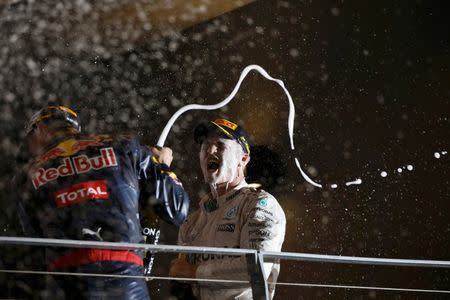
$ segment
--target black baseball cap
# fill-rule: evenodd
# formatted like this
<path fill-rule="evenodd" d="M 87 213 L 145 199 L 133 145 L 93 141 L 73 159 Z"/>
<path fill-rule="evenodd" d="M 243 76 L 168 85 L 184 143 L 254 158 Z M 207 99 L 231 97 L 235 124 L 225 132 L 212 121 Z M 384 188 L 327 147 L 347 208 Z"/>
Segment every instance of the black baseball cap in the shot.
<path fill-rule="evenodd" d="M 201 123 L 195 128 L 194 133 L 194 139 L 196 143 L 201 144 L 208 136 L 211 131 L 217 131 L 226 137 L 226 138 L 233 139 L 240 144 L 245 153 L 250 154 L 250 146 L 248 140 L 248 135 L 246 131 L 240 126 L 228 120 L 224 119 L 215 119 L 217 120 Z"/>

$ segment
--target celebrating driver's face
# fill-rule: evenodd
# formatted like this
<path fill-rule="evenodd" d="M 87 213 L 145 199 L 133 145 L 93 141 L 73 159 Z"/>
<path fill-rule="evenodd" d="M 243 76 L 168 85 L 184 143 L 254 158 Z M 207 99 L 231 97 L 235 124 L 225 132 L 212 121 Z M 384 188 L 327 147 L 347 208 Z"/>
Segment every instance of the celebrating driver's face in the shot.
<path fill-rule="evenodd" d="M 241 147 L 235 140 L 224 138 L 220 136 L 214 135 L 209 137 L 202 143 L 199 157 L 201 169 L 206 183 L 216 185 L 232 182 L 236 177 L 238 173 L 239 164 L 244 154 L 244 153 Z"/>

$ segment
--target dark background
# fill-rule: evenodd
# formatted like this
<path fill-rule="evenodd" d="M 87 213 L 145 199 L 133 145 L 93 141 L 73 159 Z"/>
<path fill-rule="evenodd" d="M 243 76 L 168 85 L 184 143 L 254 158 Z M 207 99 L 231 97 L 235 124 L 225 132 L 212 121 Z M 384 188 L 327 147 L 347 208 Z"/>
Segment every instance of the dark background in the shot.
<path fill-rule="evenodd" d="M 83 40 L 83 32 L 71 32 L 70 28 L 82 20 L 91 20 L 107 1 L 99 1 L 88 11 L 64 1 L 60 10 L 47 0 L 33 5 L 20 1 L 1 6 L 0 25 L 0 71 L 1 167 L 0 188 L 5 191 L 14 170 L 14 158 L 17 154 L 26 121 L 36 109 L 53 100 L 69 105 L 80 112 L 84 129 L 89 132 L 135 131 L 147 143 L 154 144 L 169 118 L 178 108 L 191 103 L 215 104 L 228 96 L 246 65 L 259 64 L 274 77 L 283 80 L 296 105 L 294 137 L 296 149 L 291 151 L 287 129 L 288 102 L 280 86 L 253 72 L 247 77 L 234 101 L 218 112 L 194 111 L 179 117 L 165 144 L 173 148 L 175 155 L 174 167 L 195 201 L 207 188 L 199 188 L 201 177 L 197 161 L 198 149 L 192 139 L 192 131 L 199 120 L 224 116 L 242 124 L 250 134 L 253 145 L 265 145 L 279 160 L 272 156 L 264 162 L 271 174 L 281 174 L 269 179 L 265 187 L 278 199 L 286 212 L 287 230 L 283 251 L 373 257 L 450 260 L 449 163 L 448 154 L 435 159 L 434 152 L 449 151 L 450 45 L 449 4 L 445 1 L 279 1 L 261 0 L 180 32 L 169 30 L 157 33 L 142 31 L 133 43 L 117 34 L 127 29 L 118 26 L 115 31 L 93 33 L 95 43 Z M 437 269 L 339 265 L 283 261 L 279 282 L 357 285 L 450 290 L 449 270 Z M 433 299 L 441 297 L 437 294 L 278 286 L 276 299 Z M 0 194 L 3 211 L 0 222 L 4 234 L 14 234 L 8 216 L 12 211 L 5 194 Z M 295 165 L 294 157 L 298 157 L 309 176 L 326 187 L 318 189 L 305 182 Z M 166 228 L 164 243 L 175 243 L 175 228 Z M 159 283 L 160 293 L 154 292 L 153 299 L 164 298 L 166 285 Z M 362 178 L 362 184 L 345 187 L 345 182 Z M 156 271 L 167 276 L 167 268 L 161 262 Z M 414 166 L 412 171 L 397 172 L 397 167 Z M 252 157 L 252 164 L 258 166 L 258 157 Z M 338 189 L 329 188 L 332 183 L 338 183 Z M 379 175 L 382 170 L 389 174 L 384 178 Z M 2 247 L 2 257 L 10 254 Z M 260 182 L 265 179 L 250 178 Z"/>

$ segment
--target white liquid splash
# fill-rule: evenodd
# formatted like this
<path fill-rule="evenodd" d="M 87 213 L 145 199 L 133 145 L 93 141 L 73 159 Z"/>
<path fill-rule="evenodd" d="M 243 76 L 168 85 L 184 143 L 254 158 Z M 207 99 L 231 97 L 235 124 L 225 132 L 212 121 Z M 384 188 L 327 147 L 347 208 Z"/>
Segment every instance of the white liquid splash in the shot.
<path fill-rule="evenodd" d="M 221 102 L 214 105 L 207 105 L 193 104 L 187 105 L 179 109 L 169 120 L 159 138 L 156 146 L 163 147 L 168 134 L 174 123 L 184 112 L 191 110 L 216 110 L 228 104 L 236 95 L 244 79 L 250 71 L 255 70 L 268 80 L 276 82 L 277 84 L 281 86 L 287 97 L 289 102 L 288 129 L 291 147 L 292 151 L 295 149 L 293 135 L 295 112 L 295 107 L 291 96 L 289 92 L 286 88 L 283 81 L 272 77 L 259 65 L 249 65 L 243 70 L 237 83 L 231 94 Z M 317 187 L 322 188 L 322 185 L 315 182 L 304 172 L 300 166 L 299 160 L 295 158 L 296 164 L 301 174 L 307 182 Z"/>
<path fill-rule="evenodd" d="M 301 175 L 305 178 L 305 180 L 314 186 L 321 188 L 322 188 L 322 185 L 317 183 L 316 183 L 310 179 L 302 169 L 299 162 L 297 158 L 295 158 L 295 162 L 297 166 L 300 171 Z M 337 188 L 337 185 L 336 186 Z"/>
<path fill-rule="evenodd" d="M 175 121 L 185 112 L 191 110 L 215 110 L 220 108 L 226 105 L 234 98 L 238 91 L 242 82 L 250 71 L 255 70 L 259 72 L 262 76 L 269 80 L 273 81 L 277 83 L 281 86 L 288 98 L 289 102 L 288 129 L 290 140 L 291 145 L 291 149 L 294 150 L 293 132 L 295 113 L 295 107 L 291 96 L 287 89 L 286 89 L 283 81 L 272 77 L 259 65 L 249 65 L 243 70 L 237 83 L 235 87 L 229 96 L 222 101 L 214 105 L 209 105 L 193 104 L 187 105 L 179 109 L 169 120 L 159 138 L 157 144 L 157 146 L 163 147 L 168 134 Z"/>
<path fill-rule="evenodd" d="M 281 86 L 287 97 L 289 102 L 288 129 L 289 138 L 290 138 L 291 149 L 295 150 L 293 135 L 295 112 L 295 107 L 291 96 L 289 92 L 286 88 L 283 81 L 272 77 L 259 65 L 248 65 L 242 72 L 236 85 L 230 95 L 220 102 L 213 105 L 190 104 L 179 109 L 169 120 L 161 134 L 156 146 L 163 147 L 171 128 L 176 120 L 184 113 L 190 110 L 215 110 L 223 107 L 229 103 L 236 95 L 243 81 L 250 71 L 255 70 L 268 80 L 276 82 L 280 86 Z M 322 184 L 314 182 L 303 170 L 297 157 L 295 157 L 295 163 L 300 172 L 300 173 L 305 180 L 312 185 L 317 187 L 322 188 Z M 345 183 L 346 186 L 358 185 L 362 184 L 362 180 L 359 178 L 355 180 Z M 447 154 L 447 150 L 440 153 L 435 151 L 434 156 L 437 158 Z M 412 171 L 414 166 L 408 164 L 405 169 Z M 382 178 L 387 176 L 387 172 L 383 171 L 380 174 Z M 329 185 L 335 190 L 338 186 L 336 183 Z M 402 168 L 398 168 L 396 172 L 402 173 Z"/>
<path fill-rule="evenodd" d="M 435 152 L 434 155 L 435 158 L 437 159 L 441 158 L 441 156 L 447 155 L 447 151 L 442 151 L 439 153 L 440 152 Z"/>
<path fill-rule="evenodd" d="M 399 173 L 402 173 L 404 169 L 405 170 L 411 171 L 415 168 L 410 164 L 408 164 L 408 165 L 397 168 L 397 170 L 395 170 Z M 388 173 L 386 171 L 382 171 L 380 174 L 380 176 L 384 178 L 385 177 L 387 177 Z"/>
<path fill-rule="evenodd" d="M 346 186 L 355 185 L 360 185 L 362 182 L 363 181 L 359 178 L 353 181 L 347 182 L 345 184 Z"/>

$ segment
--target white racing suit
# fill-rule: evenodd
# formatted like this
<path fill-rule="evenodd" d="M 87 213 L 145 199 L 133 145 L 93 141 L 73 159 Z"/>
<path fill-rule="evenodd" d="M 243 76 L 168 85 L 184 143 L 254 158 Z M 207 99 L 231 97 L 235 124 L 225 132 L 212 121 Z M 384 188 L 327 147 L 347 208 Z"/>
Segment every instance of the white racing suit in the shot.
<path fill-rule="evenodd" d="M 267 251 L 280 251 L 284 240 L 286 221 L 283 210 L 275 198 L 267 192 L 253 188 L 243 181 L 239 186 L 214 200 L 210 194 L 200 200 L 200 208 L 188 216 L 187 220 L 180 228 L 178 241 L 180 245 L 255 249 Z M 189 254 L 187 260 L 191 263 L 199 265 L 195 277 L 207 279 L 250 280 L 245 256 L 234 256 L 207 254 Z M 215 299 L 252 299 L 252 292 L 249 284 L 199 282 L 193 285 L 193 293 L 202 300 Z M 269 282 L 275 282 L 278 276 L 280 268 L 279 263 L 264 263 L 265 274 Z M 269 291 L 272 299 L 274 294 L 275 284 L 269 284 Z"/>

